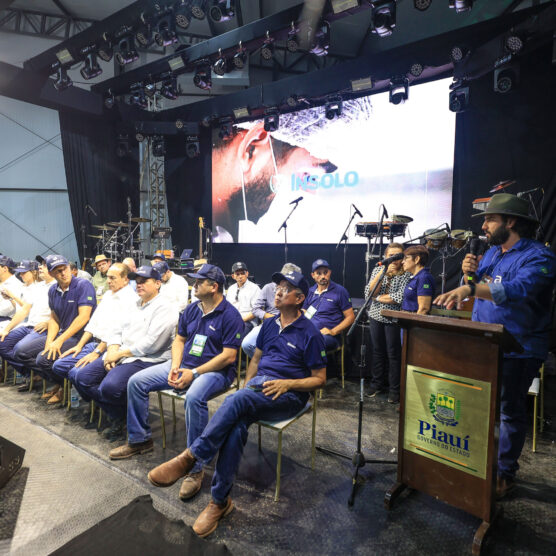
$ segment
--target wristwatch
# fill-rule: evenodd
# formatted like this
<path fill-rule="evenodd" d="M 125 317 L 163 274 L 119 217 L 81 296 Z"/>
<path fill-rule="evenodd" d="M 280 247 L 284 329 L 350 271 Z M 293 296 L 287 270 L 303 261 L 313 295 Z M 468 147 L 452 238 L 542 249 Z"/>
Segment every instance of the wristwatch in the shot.
<path fill-rule="evenodd" d="M 101 355 L 102 355 L 102 350 L 101 352 L 99 348 L 95 348 L 94 351 L 96 354 Z"/>
<path fill-rule="evenodd" d="M 470 292 L 469 297 L 473 297 L 475 296 L 476 284 L 473 282 L 468 282 L 466 285 L 470 288 Z"/>
<path fill-rule="evenodd" d="M 193 380 L 197 379 L 199 376 L 199 374 L 197 370 L 195 369 L 193 370 L 192 371 Z"/>

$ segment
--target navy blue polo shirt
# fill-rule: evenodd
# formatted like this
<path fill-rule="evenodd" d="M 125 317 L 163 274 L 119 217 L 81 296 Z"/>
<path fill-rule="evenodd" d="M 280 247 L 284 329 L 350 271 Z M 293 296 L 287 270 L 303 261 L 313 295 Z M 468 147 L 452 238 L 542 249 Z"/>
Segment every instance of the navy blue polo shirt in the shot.
<path fill-rule="evenodd" d="M 87 280 L 75 277 L 72 277 L 68 289 L 63 293 L 56 282 L 48 290 L 49 307 L 56 315 L 59 321 L 60 328 L 59 334 L 63 333 L 71 324 L 78 314 L 78 308 L 81 306 L 90 306 L 94 309 L 96 306 L 96 294 L 93 285 Z M 83 329 L 74 336 L 80 338 L 83 332 Z"/>
<path fill-rule="evenodd" d="M 524 348 L 524 353 L 520 354 L 515 353 L 505 354 L 505 357 L 520 358 L 538 358 L 543 360 L 547 357 L 549 333 L 551 322 L 550 311 L 552 290 L 555 284 L 556 268 L 556 255 L 541 243 L 531 239 L 522 238 L 514 246 L 503 254 L 501 246 L 492 246 L 480 260 L 476 278 L 482 283 L 488 283 L 494 301 L 475 298 L 472 320 L 481 322 L 502 324 Z"/>
<path fill-rule="evenodd" d="M 311 287 L 304 303 L 303 307 L 306 311 L 305 316 L 311 320 L 318 330 L 325 328 L 331 329 L 341 323 L 345 318 L 343 312 L 348 309 L 352 308 L 351 299 L 346 289 L 342 286 L 332 281 L 330 281 L 327 291 L 320 294 L 317 293 L 317 284 Z"/>
<path fill-rule="evenodd" d="M 263 351 L 258 367 L 257 376 L 265 376 L 267 380 L 278 379 L 301 379 L 311 376 L 311 371 L 326 367 L 327 362 L 323 336 L 310 320 L 302 315 L 296 320 L 281 330 L 280 317 L 266 319 L 263 323 L 257 338 L 256 346 Z"/>
<path fill-rule="evenodd" d="M 204 315 L 199 301 L 188 305 L 179 318 L 178 327 L 178 334 L 186 339 L 181 366 L 185 368 L 196 368 L 222 353 L 224 347 L 236 349 L 240 348 L 244 325 L 241 314 L 224 298 L 210 313 Z M 236 370 L 236 366 L 235 362 L 218 371 L 227 375 L 229 379 L 233 380 Z"/>
<path fill-rule="evenodd" d="M 424 268 L 412 277 L 405 288 L 402 305 L 401 309 L 406 311 L 417 312 L 419 307 L 418 304 L 418 297 L 423 296 L 434 297 L 435 293 L 435 279 L 427 268 Z"/>

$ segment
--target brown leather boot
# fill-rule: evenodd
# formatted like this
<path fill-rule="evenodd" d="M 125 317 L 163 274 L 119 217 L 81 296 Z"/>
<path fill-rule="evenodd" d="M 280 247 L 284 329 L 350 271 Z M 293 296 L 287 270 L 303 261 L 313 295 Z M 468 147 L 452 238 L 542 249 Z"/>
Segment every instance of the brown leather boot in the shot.
<path fill-rule="evenodd" d="M 220 520 L 231 512 L 234 507 L 231 499 L 229 496 L 226 503 L 222 505 L 217 504 L 211 500 L 208 505 L 198 517 L 193 526 L 193 530 L 198 536 L 203 538 L 209 535 L 216 530 L 217 527 Z"/>
<path fill-rule="evenodd" d="M 127 459 L 135 455 L 147 453 L 153 451 L 153 439 L 149 439 L 144 442 L 131 444 L 127 443 L 117 448 L 113 449 L 109 452 L 109 456 L 111 460 L 116 460 Z"/>
<path fill-rule="evenodd" d="M 180 489 L 179 494 L 180 499 L 185 500 L 189 499 L 196 495 L 200 490 L 202 485 L 202 481 L 204 476 L 204 472 L 202 469 L 200 472 L 194 473 L 189 473 L 185 478 L 182 484 Z"/>
<path fill-rule="evenodd" d="M 515 481 L 512 479 L 507 479 L 497 476 L 496 493 L 496 499 L 498 500 L 502 499 L 515 488 Z"/>
<path fill-rule="evenodd" d="M 187 449 L 176 457 L 160 465 L 152 470 L 148 474 L 148 479 L 154 486 L 161 487 L 165 487 L 170 486 L 175 483 L 178 479 L 186 475 L 194 466 L 196 459 L 190 451 L 191 450 Z"/>

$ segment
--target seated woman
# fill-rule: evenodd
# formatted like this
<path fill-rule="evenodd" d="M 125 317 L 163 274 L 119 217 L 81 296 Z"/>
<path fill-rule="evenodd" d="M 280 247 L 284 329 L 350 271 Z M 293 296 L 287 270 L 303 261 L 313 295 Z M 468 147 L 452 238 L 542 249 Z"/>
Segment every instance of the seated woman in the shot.
<path fill-rule="evenodd" d="M 404 252 L 403 267 L 404 271 L 409 272 L 412 276 L 405 289 L 401 310 L 413 312 L 424 315 L 429 313 L 432 305 L 432 301 L 435 295 L 435 282 L 434 278 L 426 266 L 429 259 L 429 251 L 425 246 L 419 245 L 408 247 Z"/>

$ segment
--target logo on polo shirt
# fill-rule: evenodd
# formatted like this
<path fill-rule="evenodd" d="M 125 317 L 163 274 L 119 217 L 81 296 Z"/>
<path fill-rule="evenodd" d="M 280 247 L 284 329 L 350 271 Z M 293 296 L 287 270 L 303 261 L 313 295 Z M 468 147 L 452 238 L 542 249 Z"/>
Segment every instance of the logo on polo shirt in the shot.
<path fill-rule="evenodd" d="M 89 296 L 88 298 L 87 296 L 87 300 L 92 301 L 92 297 Z"/>
<path fill-rule="evenodd" d="M 287 345 L 292 348 L 295 349 L 296 349 L 296 346 L 289 342 L 287 342 Z"/>
<path fill-rule="evenodd" d="M 423 284 L 423 288 L 426 289 L 430 288 L 430 285 L 428 284 Z"/>
<path fill-rule="evenodd" d="M 236 334 L 236 339 L 240 339 L 241 338 L 241 334 L 239 333 Z"/>
<path fill-rule="evenodd" d="M 541 267 L 541 269 L 540 269 L 543 274 L 548 274 L 548 268 L 546 267 Z"/>
<path fill-rule="evenodd" d="M 325 350 L 322 350 L 320 354 L 321 354 L 321 357 L 325 357 L 326 355 L 326 354 Z"/>

